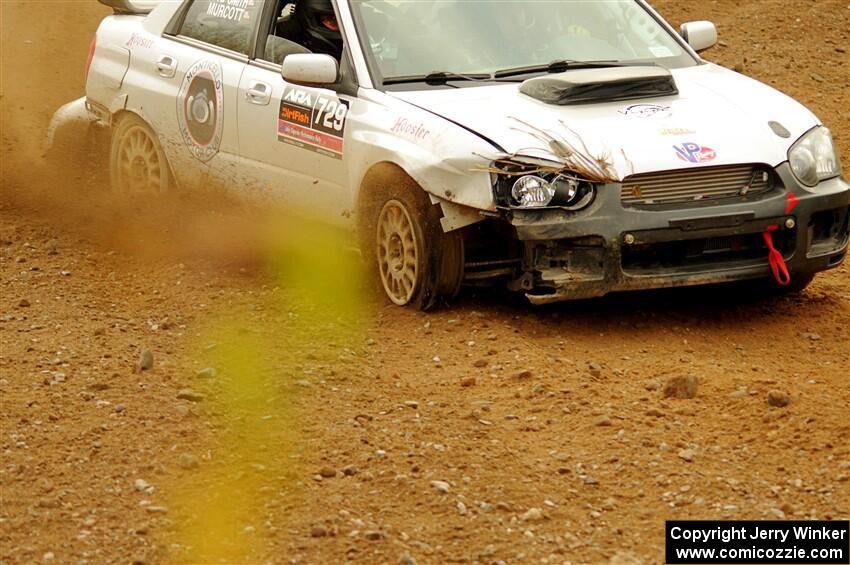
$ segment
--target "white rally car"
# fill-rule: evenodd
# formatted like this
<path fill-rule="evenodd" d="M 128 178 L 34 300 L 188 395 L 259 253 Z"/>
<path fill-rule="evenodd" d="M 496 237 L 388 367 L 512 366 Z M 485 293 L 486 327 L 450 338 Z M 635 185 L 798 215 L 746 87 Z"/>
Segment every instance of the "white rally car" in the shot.
<path fill-rule="evenodd" d="M 75 124 L 108 127 L 112 187 L 122 191 L 167 191 L 217 182 L 251 197 L 274 199 L 359 231 L 363 254 L 375 265 L 390 301 L 423 309 L 456 293 L 462 284 L 504 284 L 537 304 L 631 290 L 761 278 L 767 286 L 802 289 L 817 272 L 840 265 L 847 251 L 849 191 L 829 132 L 809 110 L 772 88 L 701 59 L 697 53 L 714 45 L 717 31 L 711 22 L 690 22 L 676 32 L 643 0 L 593 2 L 514 0 L 184 0 L 180 1 L 100 0 L 116 12 L 101 23 L 91 47 L 84 98 L 66 105 L 53 117 L 49 137 L 57 140 Z"/>

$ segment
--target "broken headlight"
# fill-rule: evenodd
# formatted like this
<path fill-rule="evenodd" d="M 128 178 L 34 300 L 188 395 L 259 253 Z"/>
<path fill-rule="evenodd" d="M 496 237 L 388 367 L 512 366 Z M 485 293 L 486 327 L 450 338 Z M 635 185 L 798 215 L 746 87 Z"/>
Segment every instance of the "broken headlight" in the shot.
<path fill-rule="evenodd" d="M 829 130 L 825 127 L 820 126 L 811 130 L 793 145 L 789 151 L 788 158 L 794 176 L 804 185 L 810 187 L 816 186 L 820 181 L 825 180 L 838 176 L 841 172 L 840 162 Z"/>
<path fill-rule="evenodd" d="M 562 174 L 529 174 L 520 176 L 503 176 L 497 182 L 497 200 L 500 205 L 519 208 L 561 207 L 571 210 L 579 210 L 590 204 L 595 196 L 596 188 L 591 183 L 580 181 L 568 175 Z"/>
<path fill-rule="evenodd" d="M 539 176 L 535 175 L 526 175 L 517 179 L 514 183 L 511 189 L 511 198 L 515 206 L 524 207 L 545 207 L 550 203 L 555 195 L 555 190 L 551 183 Z"/>

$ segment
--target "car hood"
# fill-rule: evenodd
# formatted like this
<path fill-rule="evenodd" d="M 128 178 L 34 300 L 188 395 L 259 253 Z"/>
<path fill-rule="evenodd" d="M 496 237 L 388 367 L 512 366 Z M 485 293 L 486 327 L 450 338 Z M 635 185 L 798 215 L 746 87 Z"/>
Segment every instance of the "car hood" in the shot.
<path fill-rule="evenodd" d="M 545 144 L 531 133 L 536 129 L 567 139 L 580 150 L 584 146 L 592 157 L 607 157 L 620 179 L 632 174 L 682 168 L 760 162 L 774 167 L 787 160 L 787 151 L 798 138 L 819 123 L 813 114 L 791 98 L 759 82 L 713 64 L 705 64 L 694 67 L 672 70 L 680 94 L 656 98 L 565 106 L 545 104 L 519 92 L 519 85 L 514 83 L 489 86 L 391 93 L 397 97 L 442 117 L 482 136 L 494 145 L 493 158 L 502 152 L 540 155 Z"/>

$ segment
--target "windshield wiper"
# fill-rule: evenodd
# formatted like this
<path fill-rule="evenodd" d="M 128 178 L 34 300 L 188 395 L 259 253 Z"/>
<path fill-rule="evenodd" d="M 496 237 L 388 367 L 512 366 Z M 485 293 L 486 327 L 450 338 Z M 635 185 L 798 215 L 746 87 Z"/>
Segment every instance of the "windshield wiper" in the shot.
<path fill-rule="evenodd" d="M 388 77 L 383 80 L 384 85 L 404 84 L 415 83 L 425 83 L 431 85 L 444 85 L 449 81 L 471 81 L 475 82 L 482 81 L 491 81 L 494 77 L 490 74 L 480 73 L 466 74 L 462 74 L 450 72 L 436 71 L 423 75 L 415 75 Z"/>
<path fill-rule="evenodd" d="M 495 71 L 492 76 L 497 79 L 542 72 L 551 73 L 557 73 L 575 69 L 608 68 L 630 66 L 633 64 L 620 62 L 613 60 L 584 61 L 568 60 L 556 60 L 544 65 L 537 65 L 511 68 Z"/>

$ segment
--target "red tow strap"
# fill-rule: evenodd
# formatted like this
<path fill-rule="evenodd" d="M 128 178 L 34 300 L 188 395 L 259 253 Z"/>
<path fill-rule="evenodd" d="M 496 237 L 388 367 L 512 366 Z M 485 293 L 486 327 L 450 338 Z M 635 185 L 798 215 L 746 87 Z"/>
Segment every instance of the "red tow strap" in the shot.
<path fill-rule="evenodd" d="M 778 231 L 779 226 L 775 224 L 768 226 L 766 231 L 762 235 L 768 249 L 768 259 L 770 268 L 774 278 L 778 284 L 785 286 L 790 283 L 791 277 L 783 256 L 774 246 L 772 232 Z M 789 192 L 787 195 L 787 200 L 785 214 L 788 215 L 799 202 L 799 199 L 793 194 Z"/>
<path fill-rule="evenodd" d="M 790 274 L 782 254 L 775 248 L 773 243 L 772 232 L 779 229 L 778 225 L 769 225 L 766 231 L 762 234 L 769 251 L 768 258 L 770 267 L 774 278 L 778 284 L 785 286 L 790 283 Z"/>

